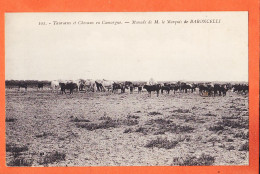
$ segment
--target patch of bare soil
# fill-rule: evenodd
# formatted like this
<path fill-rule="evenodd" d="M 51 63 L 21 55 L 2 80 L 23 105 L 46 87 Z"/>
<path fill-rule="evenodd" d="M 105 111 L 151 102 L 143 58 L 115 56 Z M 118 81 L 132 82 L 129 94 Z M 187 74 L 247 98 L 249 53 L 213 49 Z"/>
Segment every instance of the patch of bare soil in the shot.
<path fill-rule="evenodd" d="M 86 93 L 75 93 L 71 95 L 62 95 L 46 90 L 42 91 L 30 90 L 26 92 L 13 90 L 6 90 L 6 158 L 8 166 L 144 166 L 157 165 L 161 166 L 178 165 L 248 165 L 249 161 L 248 144 L 248 96 L 231 92 L 228 92 L 226 97 L 202 97 L 195 93 L 188 93 L 164 94 L 157 97 L 154 93 L 150 99 L 145 91 L 139 95 L 136 90 L 133 94 L 113 94 L 108 92 Z"/>

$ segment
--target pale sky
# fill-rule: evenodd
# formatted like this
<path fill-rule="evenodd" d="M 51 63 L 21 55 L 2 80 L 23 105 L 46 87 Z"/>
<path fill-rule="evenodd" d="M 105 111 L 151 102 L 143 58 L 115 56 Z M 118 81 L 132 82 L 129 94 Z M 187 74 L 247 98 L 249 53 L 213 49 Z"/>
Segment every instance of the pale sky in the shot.
<path fill-rule="evenodd" d="M 160 12 L 149 13 L 145 12 L 133 13 L 113 13 L 6 13 L 5 18 L 6 46 L 5 71 L 7 80 L 28 80 L 87 79 L 132 80 L 148 80 L 152 78 L 158 81 L 178 80 L 197 81 L 248 81 L 248 12 Z M 146 21 L 163 20 L 182 21 L 182 24 L 131 24 L 133 20 Z M 183 24 L 184 20 L 190 21 L 196 19 L 220 19 L 220 23 L 193 23 Z M 121 25 L 103 24 L 78 24 L 79 21 L 92 21 L 96 22 L 123 21 Z M 71 22 L 71 25 L 53 25 L 54 21 Z M 41 21 L 48 25 L 37 25 Z"/>

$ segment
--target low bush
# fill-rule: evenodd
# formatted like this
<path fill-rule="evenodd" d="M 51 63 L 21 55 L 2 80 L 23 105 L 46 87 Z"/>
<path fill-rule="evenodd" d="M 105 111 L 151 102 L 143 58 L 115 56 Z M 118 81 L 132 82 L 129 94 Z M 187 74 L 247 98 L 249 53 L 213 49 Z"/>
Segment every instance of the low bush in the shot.
<path fill-rule="evenodd" d="M 41 165 L 45 165 L 45 166 L 49 164 L 52 164 L 56 162 L 64 161 L 66 156 L 66 155 L 65 153 L 61 153 L 61 152 L 56 151 L 54 152 L 53 152 L 44 156 L 43 160 L 38 163 Z"/>
<path fill-rule="evenodd" d="M 16 167 L 21 166 L 32 166 L 33 160 L 31 159 L 26 159 L 22 157 L 17 157 L 19 158 L 15 158 L 11 160 L 11 161 L 7 163 L 7 166 L 18 166 Z"/>
<path fill-rule="evenodd" d="M 145 147 L 150 148 L 155 148 L 153 147 L 161 148 L 170 149 L 175 147 L 178 143 L 178 141 L 173 141 L 169 140 L 166 138 L 162 139 L 164 138 L 157 138 L 157 139 L 149 141 L 145 146 Z"/>
<path fill-rule="evenodd" d="M 194 156 L 188 156 L 184 158 L 180 157 L 174 158 L 173 161 L 173 165 L 184 166 L 208 166 L 213 165 L 213 164 L 215 161 L 215 157 L 214 157 L 210 155 L 208 155 L 202 154 L 202 155 L 198 157 Z"/>

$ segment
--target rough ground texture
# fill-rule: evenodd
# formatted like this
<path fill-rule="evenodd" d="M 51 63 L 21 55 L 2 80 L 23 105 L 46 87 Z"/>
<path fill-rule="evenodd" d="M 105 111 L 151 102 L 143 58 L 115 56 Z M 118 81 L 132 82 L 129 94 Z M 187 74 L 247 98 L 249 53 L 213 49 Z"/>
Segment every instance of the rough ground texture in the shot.
<path fill-rule="evenodd" d="M 108 92 L 86 93 L 75 93 L 71 95 L 61 95 L 48 90 L 38 91 L 32 89 L 26 92 L 12 89 L 6 89 L 6 158 L 8 166 L 144 166 L 157 165 L 161 166 L 176 165 L 248 165 L 249 161 L 248 144 L 248 95 L 228 92 L 226 97 L 202 97 L 195 93 L 188 93 L 164 94 L 157 97 L 154 93 L 150 99 L 147 92 L 130 94 L 113 94 Z"/>

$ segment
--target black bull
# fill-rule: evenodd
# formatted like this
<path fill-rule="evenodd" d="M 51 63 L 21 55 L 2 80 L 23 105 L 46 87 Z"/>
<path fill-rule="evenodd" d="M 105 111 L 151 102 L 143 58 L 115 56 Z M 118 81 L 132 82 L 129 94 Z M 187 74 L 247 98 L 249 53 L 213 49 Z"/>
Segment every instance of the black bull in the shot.
<path fill-rule="evenodd" d="M 159 84 L 155 85 L 144 85 L 144 87 L 142 87 L 148 91 L 150 97 L 151 97 L 151 93 L 152 91 L 156 91 L 157 93 L 157 98 L 159 96 L 159 92 L 161 88 L 161 85 Z"/>
<path fill-rule="evenodd" d="M 119 88 L 121 91 L 121 93 L 125 93 L 125 89 L 128 88 L 125 84 L 123 84 L 113 83 L 112 88 L 112 92 L 116 92 Z"/>
<path fill-rule="evenodd" d="M 78 87 L 79 86 L 75 83 L 61 83 L 59 84 L 61 88 L 61 92 L 62 94 L 65 93 L 66 95 L 66 89 L 70 90 L 70 94 L 72 94 L 74 89 L 77 89 Z"/>
<path fill-rule="evenodd" d="M 27 90 L 28 84 L 26 83 L 22 83 L 18 84 L 18 90 L 19 92 L 20 88 L 25 88 L 26 92 Z"/>

